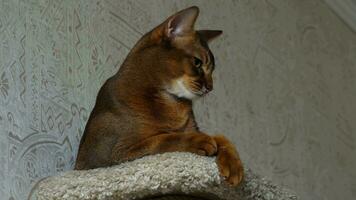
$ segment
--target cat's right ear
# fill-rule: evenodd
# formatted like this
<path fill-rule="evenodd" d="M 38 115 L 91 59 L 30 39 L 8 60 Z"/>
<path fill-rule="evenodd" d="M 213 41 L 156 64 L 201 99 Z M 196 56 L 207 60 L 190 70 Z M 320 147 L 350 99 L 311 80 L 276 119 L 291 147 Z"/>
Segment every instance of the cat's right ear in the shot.
<path fill-rule="evenodd" d="M 165 23 L 164 29 L 164 33 L 166 37 L 172 39 L 176 37 L 183 36 L 194 32 L 194 25 L 197 18 L 199 14 L 199 9 L 197 6 L 193 6 L 182 10 L 168 18 Z"/>
<path fill-rule="evenodd" d="M 198 30 L 197 32 L 202 40 L 207 41 L 205 42 L 209 42 L 211 41 L 222 34 L 223 32 L 220 30 Z"/>

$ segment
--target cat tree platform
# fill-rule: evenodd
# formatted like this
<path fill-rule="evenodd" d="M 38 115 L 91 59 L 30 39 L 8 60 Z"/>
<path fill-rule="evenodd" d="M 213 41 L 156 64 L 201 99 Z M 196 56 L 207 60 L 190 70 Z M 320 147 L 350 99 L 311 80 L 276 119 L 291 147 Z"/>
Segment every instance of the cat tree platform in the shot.
<path fill-rule="evenodd" d="M 204 157 L 189 153 L 166 153 L 146 157 L 112 167 L 89 170 L 65 172 L 56 176 L 50 177 L 40 181 L 29 198 L 33 200 L 50 200 L 59 199 L 74 200 L 78 199 L 99 200 L 129 200 L 133 199 L 158 200 L 198 200 L 294 200 L 299 199 L 293 194 L 287 190 L 277 186 L 266 180 L 254 174 L 248 169 L 245 170 L 245 178 L 241 185 L 237 187 L 231 187 L 226 184 L 220 176 L 218 170 L 214 157 Z"/>

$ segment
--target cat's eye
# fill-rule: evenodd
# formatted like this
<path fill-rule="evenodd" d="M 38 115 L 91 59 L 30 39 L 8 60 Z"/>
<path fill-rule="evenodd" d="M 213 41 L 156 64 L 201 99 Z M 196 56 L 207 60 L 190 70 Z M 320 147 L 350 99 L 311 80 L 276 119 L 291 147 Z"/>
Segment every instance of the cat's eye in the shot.
<path fill-rule="evenodd" d="M 199 58 L 195 57 L 194 58 L 194 63 L 195 67 L 201 68 L 200 67 L 202 66 L 202 62 Z"/>

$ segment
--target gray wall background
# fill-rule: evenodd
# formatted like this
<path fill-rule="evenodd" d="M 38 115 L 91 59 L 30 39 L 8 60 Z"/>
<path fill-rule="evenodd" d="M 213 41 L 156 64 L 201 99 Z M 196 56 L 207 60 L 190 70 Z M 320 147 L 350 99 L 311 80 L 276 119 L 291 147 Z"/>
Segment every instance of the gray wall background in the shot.
<path fill-rule="evenodd" d="M 66 0 L 3 0 L 0 5 L 0 199 L 23 200 L 34 184 L 42 177 L 58 173 L 72 168 L 81 135 L 88 116 L 93 106 L 98 89 L 104 81 L 118 70 L 118 66 L 138 38 L 175 11 L 196 4 L 202 9 L 197 27 L 223 29 L 225 34 L 211 45 L 217 59 L 214 92 L 204 99 L 198 101 L 195 106 L 200 126 L 209 133 L 223 133 L 229 136 L 237 146 L 246 165 L 277 183 L 293 189 L 304 199 L 354 199 L 356 194 L 356 35 L 320 0 L 301 0 L 185 1 L 170 1 Z"/>

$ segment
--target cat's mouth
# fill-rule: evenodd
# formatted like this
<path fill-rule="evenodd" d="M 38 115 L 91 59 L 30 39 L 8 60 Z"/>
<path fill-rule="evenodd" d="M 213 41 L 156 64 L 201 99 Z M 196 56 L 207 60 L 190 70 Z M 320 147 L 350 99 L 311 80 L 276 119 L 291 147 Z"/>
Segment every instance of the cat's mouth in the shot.
<path fill-rule="evenodd" d="M 166 88 L 167 92 L 180 98 L 183 98 L 192 100 L 198 97 L 200 97 L 206 94 L 206 92 L 202 90 L 198 90 L 196 91 L 186 85 L 183 78 L 179 78 L 179 79 L 174 80 L 170 86 Z"/>
<path fill-rule="evenodd" d="M 193 92 L 196 96 L 201 97 L 209 93 L 209 91 L 204 89 L 204 88 L 196 92 Z"/>

